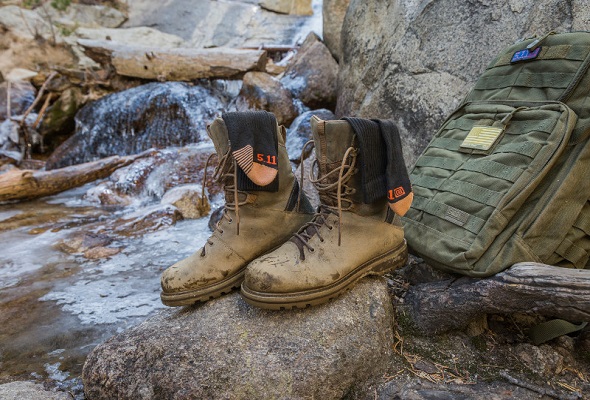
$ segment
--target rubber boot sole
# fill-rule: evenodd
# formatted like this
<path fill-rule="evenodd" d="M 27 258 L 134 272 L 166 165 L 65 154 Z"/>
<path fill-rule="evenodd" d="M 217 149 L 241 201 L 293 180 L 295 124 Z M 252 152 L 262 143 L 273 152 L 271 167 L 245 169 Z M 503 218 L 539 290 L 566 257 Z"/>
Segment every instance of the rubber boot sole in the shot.
<path fill-rule="evenodd" d="M 362 278 L 369 275 L 375 275 L 380 276 L 386 273 L 394 270 L 402 266 L 407 262 L 408 254 L 407 246 L 405 240 L 398 247 L 388 252 L 378 256 L 362 264 L 344 277 L 337 281 L 325 287 L 304 291 L 288 293 L 271 293 L 254 291 L 246 286 L 245 281 L 241 286 L 241 293 L 246 302 L 254 306 L 265 309 L 276 310 L 280 310 L 298 308 L 305 308 L 325 303 L 333 299 L 338 297 L 353 287 L 356 282 Z"/>
<path fill-rule="evenodd" d="M 239 289 L 244 279 L 245 272 L 245 268 L 243 268 L 237 273 L 223 280 L 197 289 L 181 292 L 170 293 L 162 292 L 160 293 L 161 300 L 164 305 L 173 307 L 178 306 L 184 306 L 191 305 L 198 302 L 205 302 L 217 298 L 234 290 Z"/>

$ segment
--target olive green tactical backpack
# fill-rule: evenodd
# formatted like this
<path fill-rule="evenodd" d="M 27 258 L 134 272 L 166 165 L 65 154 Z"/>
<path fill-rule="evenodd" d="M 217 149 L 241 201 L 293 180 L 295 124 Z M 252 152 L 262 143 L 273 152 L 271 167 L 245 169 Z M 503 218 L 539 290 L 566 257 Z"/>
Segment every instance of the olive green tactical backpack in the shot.
<path fill-rule="evenodd" d="M 461 105 L 444 123 L 416 163 L 410 176 L 415 194 L 414 203 L 404 218 L 405 235 L 411 251 L 433 265 L 448 271 L 479 277 L 492 275 L 518 262 L 529 261 L 568 267 L 589 268 L 590 238 L 590 74 L 590 32 L 559 34 L 550 33 L 539 39 L 526 40 L 508 48 L 493 60 Z"/>

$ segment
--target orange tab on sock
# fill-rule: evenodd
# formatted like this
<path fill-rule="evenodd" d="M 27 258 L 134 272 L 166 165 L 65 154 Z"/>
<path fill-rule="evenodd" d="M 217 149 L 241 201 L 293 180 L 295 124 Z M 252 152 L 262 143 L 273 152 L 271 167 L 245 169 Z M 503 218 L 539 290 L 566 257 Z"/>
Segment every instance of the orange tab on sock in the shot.
<path fill-rule="evenodd" d="M 407 196 L 395 202 L 389 202 L 389 206 L 394 212 L 400 216 L 404 216 L 410 208 L 413 200 L 414 195 L 412 191 Z M 390 195 L 395 196 L 395 190 L 388 190 L 388 200 Z"/>
<path fill-rule="evenodd" d="M 278 127 L 274 114 L 264 111 L 248 111 L 246 112 L 232 112 L 223 114 L 222 117 L 226 125 L 232 154 L 239 168 L 237 172 L 238 190 L 258 190 L 276 192 L 278 188 L 278 139 L 277 135 Z"/>

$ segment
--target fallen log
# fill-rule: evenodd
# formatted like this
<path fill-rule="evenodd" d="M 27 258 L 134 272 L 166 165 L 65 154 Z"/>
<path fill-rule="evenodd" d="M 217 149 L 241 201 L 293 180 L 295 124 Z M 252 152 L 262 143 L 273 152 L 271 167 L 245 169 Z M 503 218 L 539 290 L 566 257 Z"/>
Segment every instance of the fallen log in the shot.
<path fill-rule="evenodd" d="M 119 75 L 146 79 L 174 81 L 188 81 L 206 78 L 238 78 L 248 71 L 264 71 L 266 63 L 266 50 L 231 49 L 227 48 L 201 49 L 179 48 L 167 49 L 125 45 L 107 41 L 102 41 L 81 39 L 77 42 L 82 46 L 86 55 L 102 65 L 112 65 Z"/>
<path fill-rule="evenodd" d="M 520 313 L 533 314 L 573 321 L 590 321 L 590 270 L 580 270 L 564 268 L 529 262 L 516 264 L 507 270 L 489 278 L 481 279 L 463 277 L 459 279 L 425 283 L 413 286 L 408 290 L 404 299 L 405 309 L 417 328 L 424 333 L 439 333 L 466 328 L 470 322 L 483 314 L 497 313 L 502 314 Z"/>
<path fill-rule="evenodd" d="M 15 201 L 29 200 L 59 193 L 111 175 L 117 169 L 128 165 L 139 158 L 154 154 L 153 149 L 140 154 L 131 156 L 114 156 L 95 161 L 67 167 L 48 171 L 14 169 L 0 175 L 0 203 Z"/>

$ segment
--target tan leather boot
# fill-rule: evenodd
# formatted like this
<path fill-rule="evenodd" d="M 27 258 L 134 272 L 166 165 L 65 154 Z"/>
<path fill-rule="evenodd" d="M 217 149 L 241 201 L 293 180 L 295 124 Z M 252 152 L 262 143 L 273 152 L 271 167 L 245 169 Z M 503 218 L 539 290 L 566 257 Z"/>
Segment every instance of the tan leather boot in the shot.
<path fill-rule="evenodd" d="M 392 212 L 385 197 L 371 204 L 362 203 L 361 183 L 354 132 L 345 120 L 322 121 L 312 116 L 312 127 L 317 159 L 317 179 L 312 179 L 320 195 L 321 204 L 313 220 L 303 226 L 301 230 L 276 250 L 258 258 L 249 264 L 241 290 L 242 295 L 249 304 L 268 309 L 302 308 L 323 303 L 342 294 L 364 276 L 383 274 L 405 264 L 408 255 L 403 230 L 399 217 Z"/>
<path fill-rule="evenodd" d="M 287 240 L 305 223 L 313 217 L 313 208 L 302 192 L 298 208 L 299 186 L 293 175 L 285 146 L 285 128 L 277 126 L 279 167 L 279 192 L 267 192 L 263 191 L 249 192 L 236 191 L 236 164 L 230 152 L 227 129 L 222 118 L 218 118 L 208 128 L 208 133 L 212 140 L 220 160 L 214 175 L 224 186 L 226 203 L 224 215 L 204 247 L 189 257 L 168 268 L 161 277 L 162 294 L 161 299 L 164 304 L 170 306 L 181 306 L 212 299 L 239 287 L 242 282 L 246 265 L 252 260 L 277 247 Z"/>

